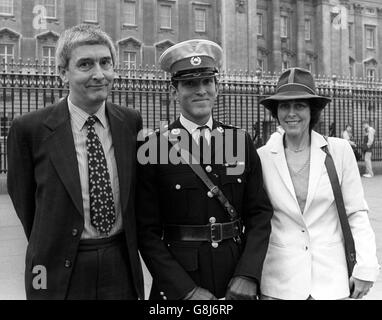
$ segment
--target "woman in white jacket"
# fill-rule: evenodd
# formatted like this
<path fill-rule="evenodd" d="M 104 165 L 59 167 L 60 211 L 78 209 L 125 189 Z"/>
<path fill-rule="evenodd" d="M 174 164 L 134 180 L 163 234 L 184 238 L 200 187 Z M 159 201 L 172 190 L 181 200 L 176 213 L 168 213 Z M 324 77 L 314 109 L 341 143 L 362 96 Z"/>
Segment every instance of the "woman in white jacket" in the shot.
<path fill-rule="evenodd" d="M 337 138 L 326 139 L 312 129 L 318 121 L 322 110 L 331 99 L 316 95 L 314 80 L 309 71 L 298 68 L 287 69 L 280 77 L 276 89 L 276 94 L 260 102 L 270 111 L 285 131 L 283 135 L 274 135 L 258 152 L 261 159 L 265 187 L 274 209 L 270 241 L 262 272 L 261 289 L 263 299 L 342 299 L 350 297 L 358 300 L 367 294 L 378 276 L 379 267 L 376 255 L 375 237 L 368 218 L 368 210 L 356 161 L 350 145 L 345 140 Z M 332 189 L 325 163 L 326 154 L 322 149 L 326 145 L 334 161 L 356 250 L 356 263 L 349 280 L 344 247 L 344 240 Z"/>

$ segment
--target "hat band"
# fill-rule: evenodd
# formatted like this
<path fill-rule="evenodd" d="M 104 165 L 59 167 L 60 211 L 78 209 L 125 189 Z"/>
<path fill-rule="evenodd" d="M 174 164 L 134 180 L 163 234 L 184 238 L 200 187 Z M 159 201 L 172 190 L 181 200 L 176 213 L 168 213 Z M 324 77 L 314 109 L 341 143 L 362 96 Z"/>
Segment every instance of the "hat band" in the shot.
<path fill-rule="evenodd" d="M 208 69 L 204 71 L 203 71 L 185 72 L 181 72 L 177 73 L 172 76 L 172 80 L 176 80 L 193 79 L 201 78 L 214 77 L 218 76 L 219 73 L 215 70 Z"/>
<path fill-rule="evenodd" d="M 287 83 L 277 88 L 277 93 L 280 93 L 289 91 L 296 92 L 301 92 L 301 90 L 311 94 L 316 95 L 316 91 L 311 88 L 305 85 L 296 83 Z"/>

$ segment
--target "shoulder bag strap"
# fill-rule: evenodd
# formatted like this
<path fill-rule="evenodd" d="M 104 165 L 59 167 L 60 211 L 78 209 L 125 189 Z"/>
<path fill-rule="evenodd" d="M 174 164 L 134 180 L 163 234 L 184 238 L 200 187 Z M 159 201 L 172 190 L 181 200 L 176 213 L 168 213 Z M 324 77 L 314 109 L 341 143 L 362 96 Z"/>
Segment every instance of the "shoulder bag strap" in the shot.
<path fill-rule="evenodd" d="M 321 148 L 326 154 L 325 164 L 331 184 L 336 204 L 340 222 L 345 242 L 345 251 L 349 277 L 352 275 L 353 269 L 356 262 L 356 254 L 354 242 L 345 208 L 342 194 L 336 170 L 334 162 L 332 157 L 329 151 L 327 145 Z M 327 140 L 328 141 L 327 137 L 323 137 Z"/>

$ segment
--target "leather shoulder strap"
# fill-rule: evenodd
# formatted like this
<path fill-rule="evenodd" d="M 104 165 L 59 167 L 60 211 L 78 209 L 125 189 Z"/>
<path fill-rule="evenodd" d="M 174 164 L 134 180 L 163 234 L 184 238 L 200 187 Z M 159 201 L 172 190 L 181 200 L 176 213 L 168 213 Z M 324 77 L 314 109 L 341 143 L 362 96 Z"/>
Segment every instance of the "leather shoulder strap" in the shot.
<path fill-rule="evenodd" d="M 169 139 L 170 142 L 186 164 L 188 164 L 193 171 L 198 177 L 207 187 L 214 197 L 216 197 L 223 207 L 227 212 L 230 217 L 231 221 L 235 220 L 239 218 L 239 216 L 236 210 L 230 203 L 218 186 L 217 186 L 212 182 L 203 169 L 193 156 L 189 152 L 189 151 L 180 147 L 178 143 Z M 164 135 L 168 135 L 168 131 L 164 133 Z"/>
<path fill-rule="evenodd" d="M 353 270 L 356 263 L 356 254 L 354 240 L 351 231 L 347 216 L 342 194 L 334 162 L 327 145 L 321 148 L 326 154 L 325 164 L 331 184 L 336 204 L 340 222 L 345 242 L 345 251 L 349 277 L 352 275 Z M 324 136 L 327 142 L 328 138 Z"/>

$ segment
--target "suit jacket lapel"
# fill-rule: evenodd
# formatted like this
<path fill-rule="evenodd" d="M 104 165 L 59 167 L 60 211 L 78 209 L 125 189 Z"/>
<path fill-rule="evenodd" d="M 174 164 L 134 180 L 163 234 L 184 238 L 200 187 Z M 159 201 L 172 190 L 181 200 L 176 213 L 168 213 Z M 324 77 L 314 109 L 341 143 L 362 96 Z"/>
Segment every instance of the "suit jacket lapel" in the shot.
<path fill-rule="evenodd" d="M 271 148 L 271 152 L 274 163 L 276 168 L 283 183 L 288 191 L 295 201 L 298 207 L 298 202 L 296 197 L 294 188 L 293 183 L 290 176 L 289 169 L 287 165 L 283 144 L 283 136 L 279 135 L 281 136 L 276 136 L 272 142 Z"/>
<path fill-rule="evenodd" d="M 68 193 L 80 214 L 83 215 L 83 204 L 81 187 L 76 153 L 75 148 L 68 107 L 66 98 L 57 105 L 45 122 L 45 124 L 49 129 L 53 131 L 51 136 L 50 157 L 53 164 Z"/>
<path fill-rule="evenodd" d="M 122 212 L 126 212 L 131 186 L 131 182 L 132 178 L 130 174 L 132 171 L 132 160 L 135 156 L 136 152 L 132 147 L 134 145 L 132 139 L 133 134 L 125 124 L 121 116 L 110 103 L 106 103 L 106 109 L 110 126 L 114 149 L 114 154 L 117 166 Z"/>
<path fill-rule="evenodd" d="M 304 214 L 308 210 L 313 200 L 317 188 L 322 175 L 323 170 L 325 165 L 325 159 L 326 155 L 324 151 L 322 151 L 321 147 L 327 144 L 326 140 L 320 135 L 314 131 L 312 131 L 311 138 L 311 149 L 310 162 L 309 183 L 307 199 L 304 211 Z"/>

